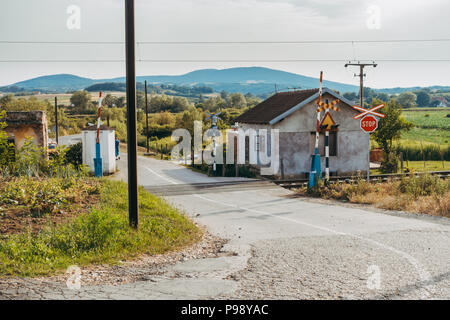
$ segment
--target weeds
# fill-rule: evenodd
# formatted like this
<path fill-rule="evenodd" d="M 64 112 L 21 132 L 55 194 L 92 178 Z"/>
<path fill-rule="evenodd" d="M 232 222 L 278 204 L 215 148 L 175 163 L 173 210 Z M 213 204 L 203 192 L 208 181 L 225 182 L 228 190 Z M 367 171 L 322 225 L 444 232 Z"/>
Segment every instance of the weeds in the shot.
<path fill-rule="evenodd" d="M 200 239 L 201 233 L 197 227 L 187 218 L 162 200 L 140 188 L 140 217 L 138 230 L 131 229 L 128 224 L 128 213 L 127 184 L 120 182 L 107 180 L 103 180 L 101 191 L 101 200 L 98 206 L 68 223 L 55 227 L 48 227 L 35 236 L 30 233 L 14 235 L 0 242 L 0 275 L 12 275 L 27 276 L 46 275 L 61 271 L 73 264 L 81 266 L 94 263 L 116 263 L 123 259 L 133 257 L 139 254 L 159 254 L 188 245 Z"/>
<path fill-rule="evenodd" d="M 391 210 L 401 210 L 450 217 L 450 180 L 443 180 L 438 177 L 427 174 L 423 174 L 417 176 L 405 177 L 400 181 L 392 181 L 381 183 L 370 183 L 362 179 L 357 179 L 356 183 L 336 183 L 326 186 L 320 183 L 318 187 L 308 190 L 304 188 L 297 190 L 301 194 L 307 194 L 314 197 L 318 197 L 326 199 L 334 199 L 353 203 L 370 204 L 380 208 Z"/>

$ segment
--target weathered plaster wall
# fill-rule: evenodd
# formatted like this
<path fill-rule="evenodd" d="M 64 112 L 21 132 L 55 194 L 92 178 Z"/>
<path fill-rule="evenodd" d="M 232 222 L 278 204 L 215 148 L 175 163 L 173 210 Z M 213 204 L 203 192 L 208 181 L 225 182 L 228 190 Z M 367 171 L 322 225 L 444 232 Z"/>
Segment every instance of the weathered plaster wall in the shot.
<path fill-rule="evenodd" d="M 23 145 L 26 137 L 31 137 L 36 145 L 47 147 L 48 141 L 48 133 L 46 112 L 42 111 L 8 111 L 6 115 L 6 122 L 7 126 L 5 130 L 9 137 L 14 137 L 16 147 L 20 149 Z"/>
<path fill-rule="evenodd" d="M 283 161 L 283 169 L 285 177 L 296 177 L 303 176 L 310 171 L 311 153 L 313 141 L 311 134 L 315 132 L 316 128 L 316 102 L 314 101 L 304 106 L 286 118 L 271 127 L 280 131 L 279 139 L 280 145 L 280 161 Z M 341 102 L 337 104 L 341 111 L 330 111 L 335 122 L 340 125 L 337 135 L 337 156 L 330 156 L 330 172 L 337 175 L 350 174 L 360 171 L 365 172 L 369 166 L 368 159 L 369 139 L 368 135 L 361 130 L 359 126 L 359 120 L 354 120 L 353 116 L 359 113 L 349 106 Z M 253 128 L 251 129 L 271 128 L 266 125 L 245 124 L 243 123 L 238 125 L 244 129 Z M 322 99 L 332 101 L 336 99 L 332 96 L 326 93 Z M 322 168 L 325 168 L 325 158 L 322 156 Z M 324 113 L 320 114 L 323 118 Z"/>

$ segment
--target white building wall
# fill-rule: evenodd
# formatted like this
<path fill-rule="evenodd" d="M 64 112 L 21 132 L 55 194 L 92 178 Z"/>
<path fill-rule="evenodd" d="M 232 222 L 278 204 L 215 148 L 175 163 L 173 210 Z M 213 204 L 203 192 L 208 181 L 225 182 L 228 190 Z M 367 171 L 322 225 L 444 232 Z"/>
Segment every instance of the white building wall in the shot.
<path fill-rule="evenodd" d="M 100 151 L 102 159 L 103 169 L 103 174 L 113 174 L 116 170 L 115 145 L 115 130 L 100 130 Z M 96 131 L 91 130 L 82 131 L 82 141 L 83 149 L 82 153 L 83 163 L 89 166 L 91 173 L 95 172 L 94 159 L 96 156 Z"/>

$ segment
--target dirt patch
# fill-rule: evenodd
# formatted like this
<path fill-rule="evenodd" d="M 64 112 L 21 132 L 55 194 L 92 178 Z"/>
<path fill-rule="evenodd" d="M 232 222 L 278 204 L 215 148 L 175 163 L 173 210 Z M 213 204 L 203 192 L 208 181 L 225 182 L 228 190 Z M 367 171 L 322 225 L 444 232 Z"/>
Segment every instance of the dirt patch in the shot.
<path fill-rule="evenodd" d="M 35 234 L 39 232 L 44 228 L 48 226 L 55 226 L 69 222 L 79 215 L 88 211 L 99 202 L 100 196 L 99 194 L 87 194 L 82 197 L 77 197 L 77 202 L 69 204 L 63 208 L 55 208 L 52 213 L 47 214 L 41 217 L 34 217 L 30 212 L 30 208 L 25 206 L 9 205 L 0 206 L 0 239 L 7 238 L 8 235 L 17 234 L 28 232 Z"/>

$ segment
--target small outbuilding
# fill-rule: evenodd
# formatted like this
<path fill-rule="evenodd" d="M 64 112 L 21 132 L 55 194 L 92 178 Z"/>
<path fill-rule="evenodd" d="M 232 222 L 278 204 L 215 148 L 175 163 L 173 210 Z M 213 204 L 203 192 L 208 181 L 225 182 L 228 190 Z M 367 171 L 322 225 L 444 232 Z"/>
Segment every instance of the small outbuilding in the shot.
<path fill-rule="evenodd" d="M 267 129 L 269 134 L 271 129 L 279 129 L 279 151 L 280 171 L 274 176 L 283 176 L 287 178 L 304 178 L 308 176 L 311 164 L 311 156 L 314 150 L 317 116 L 317 104 L 319 89 L 310 89 L 277 93 L 267 99 L 241 115 L 235 119 L 237 127 L 244 130 L 253 129 L 257 131 L 261 129 Z M 330 133 L 329 142 L 329 150 L 330 154 L 329 165 L 331 175 L 343 175 L 367 172 L 369 165 L 369 134 L 361 131 L 359 121 L 352 118 L 359 112 L 352 108 L 353 103 L 330 89 L 324 87 L 322 101 L 339 99 L 337 106 L 339 111 L 330 110 L 330 114 L 336 125 Z M 320 133 L 319 148 L 323 169 L 325 166 L 325 159 L 324 132 Z M 270 140 L 267 136 L 268 142 L 262 141 L 257 133 L 255 145 L 247 146 L 251 148 L 261 149 L 261 145 L 270 144 Z M 323 110 L 320 116 L 324 116 Z"/>
<path fill-rule="evenodd" d="M 31 137 L 36 145 L 43 147 L 47 150 L 48 138 L 47 117 L 45 111 L 6 111 L 6 125 L 5 132 L 7 133 L 9 142 L 13 143 L 18 149 L 22 147 L 27 137 Z"/>
<path fill-rule="evenodd" d="M 103 174 L 107 175 L 115 173 L 116 169 L 116 154 L 115 129 L 102 125 L 100 128 L 100 150 L 102 161 Z M 82 159 L 83 163 L 89 166 L 91 174 L 95 172 L 94 158 L 96 158 L 96 148 L 97 126 L 93 125 L 82 129 Z"/>

